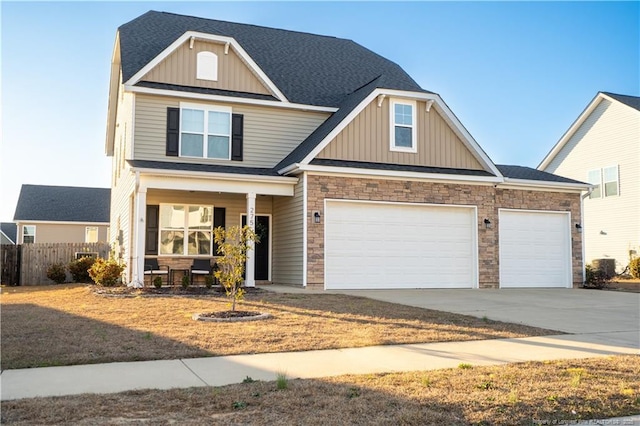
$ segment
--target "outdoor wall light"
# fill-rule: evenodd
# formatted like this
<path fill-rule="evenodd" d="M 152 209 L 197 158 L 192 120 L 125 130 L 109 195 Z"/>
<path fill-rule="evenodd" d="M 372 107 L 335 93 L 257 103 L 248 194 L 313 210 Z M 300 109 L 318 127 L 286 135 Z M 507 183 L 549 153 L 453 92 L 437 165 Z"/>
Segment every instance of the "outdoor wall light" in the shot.
<path fill-rule="evenodd" d="M 492 227 L 492 225 L 491 221 L 487 218 L 485 218 L 484 221 L 485 227 L 488 229 Z"/>
<path fill-rule="evenodd" d="M 577 231 L 577 232 L 581 232 L 582 231 L 582 227 L 580 223 L 576 223 L 575 226 L 575 227 Z"/>
<path fill-rule="evenodd" d="M 314 223 L 320 223 L 320 212 L 318 211 L 314 211 L 313 213 Z"/>

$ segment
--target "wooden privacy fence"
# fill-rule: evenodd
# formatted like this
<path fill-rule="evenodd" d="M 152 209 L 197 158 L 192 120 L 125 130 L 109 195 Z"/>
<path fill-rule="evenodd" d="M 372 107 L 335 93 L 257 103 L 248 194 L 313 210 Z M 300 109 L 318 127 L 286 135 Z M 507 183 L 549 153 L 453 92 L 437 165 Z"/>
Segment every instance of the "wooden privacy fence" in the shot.
<path fill-rule="evenodd" d="M 83 255 L 93 254 L 102 258 L 108 258 L 110 250 L 110 245 L 106 243 L 36 243 L 32 244 L 23 244 L 21 251 L 20 285 L 35 285 L 54 284 L 46 275 L 48 266 L 55 263 L 61 263 L 66 266 L 70 262 Z M 67 277 L 70 281 L 70 275 L 67 271 Z"/>
<path fill-rule="evenodd" d="M 0 280 L 1 284 L 13 286 L 20 284 L 20 272 L 21 250 L 21 245 L 4 244 L 0 246 L 0 257 L 1 265 Z"/>

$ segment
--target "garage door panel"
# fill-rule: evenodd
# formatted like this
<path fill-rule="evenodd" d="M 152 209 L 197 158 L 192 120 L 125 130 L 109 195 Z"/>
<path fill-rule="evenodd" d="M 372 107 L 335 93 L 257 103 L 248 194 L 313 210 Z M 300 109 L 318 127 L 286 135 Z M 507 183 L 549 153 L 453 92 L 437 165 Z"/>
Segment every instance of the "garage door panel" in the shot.
<path fill-rule="evenodd" d="M 386 203 L 333 202 L 327 201 L 325 237 L 325 280 L 327 288 L 421 288 L 440 287 L 449 288 L 460 287 L 469 288 L 475 284 L 477 263 L 475 255 L 475 212 L 472 208 L 413 205 Z"/>
<path fill-rule="evenodd" d="M 570 275 L 571 265 L 569 216 L 565 213 L 547 212 L 511 211 L 505 210 L 500 212 L 500 228 L 499 233 L 500 255 L 500 287 L 570 287 Z"/>

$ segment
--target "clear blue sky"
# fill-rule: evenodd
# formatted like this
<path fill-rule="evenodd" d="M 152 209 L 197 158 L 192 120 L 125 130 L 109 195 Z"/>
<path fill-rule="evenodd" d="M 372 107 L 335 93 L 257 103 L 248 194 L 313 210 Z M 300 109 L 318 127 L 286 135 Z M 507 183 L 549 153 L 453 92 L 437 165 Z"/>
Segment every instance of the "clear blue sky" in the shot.
<path fill-rule="evenodd" d="M 108 187 L 110 183 L 110 160 L 104 154 L 106 115 L 110 62 L 117 27 L 150 10 L 156 10 L 349 38 L 401 65 L 423 88 L 439 93 L 495 163 L 536 166 L 599 90 L 638 96 L 640 92 L 640 2 L 570 2 L 566 3 L 454 2 L 312 2 L 234 2 L 125 2 L 16 3 L 1 1 L 2 138 L 0 156 L 0 221 L 11 221 L 21 184 L 41 184 Z"/>

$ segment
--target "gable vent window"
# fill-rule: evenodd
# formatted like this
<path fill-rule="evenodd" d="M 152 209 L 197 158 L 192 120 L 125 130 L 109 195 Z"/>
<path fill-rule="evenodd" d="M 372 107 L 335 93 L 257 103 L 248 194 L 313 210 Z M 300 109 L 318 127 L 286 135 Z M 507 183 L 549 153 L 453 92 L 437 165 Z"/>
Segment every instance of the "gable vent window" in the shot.
<path fill-rule="evenodd" d="M 206 51 L 202 51 L 197 54 L 197 73 L 196 78 L 201 80 L 218 81 L 218 58 L 216 54 L 212 52 Z"/>
<path fill-rule="evenodd" d="M 392 100 L 390 104 L 390 119 L 391 123 L 390 148 L 393 151 L 410 152 L 414 153 L 417 152 L 416 133 L 416 107 L 415 102 L 397 101 Z"/>

